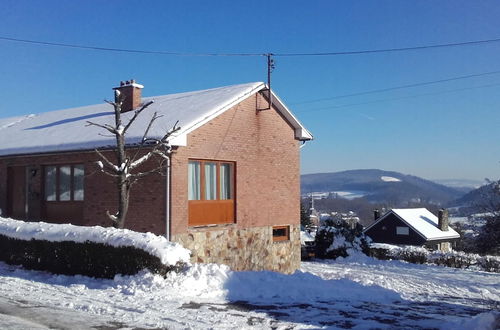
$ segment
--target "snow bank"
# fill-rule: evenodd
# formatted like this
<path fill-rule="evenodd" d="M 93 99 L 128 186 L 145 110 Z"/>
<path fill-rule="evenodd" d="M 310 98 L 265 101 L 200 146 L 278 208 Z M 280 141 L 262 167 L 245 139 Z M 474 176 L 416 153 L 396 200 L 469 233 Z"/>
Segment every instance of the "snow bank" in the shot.
<path fill-rule="evenodd" d="M 228 274 L 228 278 L 225 283 L 225 287 L 228 291 L 226 299 L 234 301 L 243 300 L 258 303 L 292 303 L 322 301 L 327 301 L 333 298 L 344 301 L 359 301 L 383 303 L 391 303 L 397 301 L 401 301 L 401 297 L 397 292 L 383 288 L 377 285 L 362 285 L 346 279 L 325 280 L 320 277 L 307 272 L 298 271 L 291 275 L 287 275 L 268 271 L 262 271 L 258 272 L 232 272 Z"/>
<path fill-rule="evenodd" d="M 243 301 L 258 304 L 281 303 L 301 303 L 319 301 L 327 301 L 333 299 L 347 301 L 359 301 L 383 303 L 401 302 L 401 296 L 396 292 L 377 285 L 364 285 L 345 279 L 326 280 L 318 276 L 307 272 L 299 271 L 289 275 L 268 271 L 232 271 L 227 265 L 209 264 L 194 264 L 185 271 L 180 273 L 170 273 L 166 279 L 156 275 L 145 273 L 133 276 L 116 276 L 114 281 L 125 287 L 131 292 L 139 291 L 157 292 L 161 290 L 176 288 L 183 297 L 197 297 L 205 300 L 225 302 Z"/>
<path fill-rule="evenodd" d="M 380 328 L 417 329 L 425 328 L 442 329 L 495 329 L 497 314 L 488 310 L 500 297 L 497 274 L 469 271 L 424 265 L 416 265 L 398 261 L 381 261 L 360 254 L 355 257 L 339 258 L 335 261 L 302 263 L 302 272 L 289 275 L 267 272 L 233 272 L 227 266 L 211 264 L 196 264 L 179 273 L 171 272 L 166 278 L 144 271 L 132 276 L 117 275 L 114 280 L 50 274 L 45 272 L 29 271 L 19 267 L 0 263 L 0 308 L 3 299 L 26 302 L 21 311 L 25 315 L 41 305 L 51 310 L 70 310 L 64 314 L 72 321 L 76 315 L 94 316 L 96 320 L 120 321 L 123 328 L 216 329 L 302 329 L 306 328 L 323 329 L 344 328 L 347 323 L 354 329 Z M 104 329 L 116 327 L 116 323 L 111 323 Z"/>
<path fill-rule="evenodd" d="M 88 241 L 97 243 L 101 243 L 116 247 L 122 247 L 129 246 L 144 250 L 150 254 L 159 258 L 164 265 L 174 265 L 179 261 L 189 263 L 190 255 L 190 251 L 176 243 L 170 242 L 164 237 L 149 233 L 140 233 L 125 229 L 119 229 L 108 227 L 95 226 L 91 227 L 77 226 L 69 224 L 54 224 L 42 222 L 27 222 L 6 218 L 0 217 L 0 234 L 13 238 L 23 240 L 29 240 L 33 239 L 50 241 L 54 242 L 69 241 L 81 243 Z"/>

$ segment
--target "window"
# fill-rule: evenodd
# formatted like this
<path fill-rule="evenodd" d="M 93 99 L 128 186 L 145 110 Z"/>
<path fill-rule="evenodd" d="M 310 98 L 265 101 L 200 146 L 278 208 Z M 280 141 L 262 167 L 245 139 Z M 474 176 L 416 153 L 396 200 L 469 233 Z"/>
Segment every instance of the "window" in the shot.
<path fill-rule="evenodd" d="M 200 162 L 196 161 L 189 161 L 188 170 L 189 171 L 188 176 L 188 200 L 201 200 L 201 192 L 200 194 L 201 187 Z"/>
<path fill-rule="evenodd" d="M 275 226 L 272 229 L 273 242 L 282 241 L 287 241 L 290 239 L 289 236 L 289 226 Z"/>
<path fill-rule="evenodd" d="M 44 173 L 45 177 L 44 184 L 45 201 L 82 201 L 84 198 L 84 166 L 79 164 L 80 165 L 69 165 L 45 166 Z"/>
<path fill-rule="evenodd" d="M 190 160 L 188 166 L 188 196 L 189 200 L 228 200 L 232 199 L 233 163 L 225 162 L 212 161 Z"/>
<path fill-rule="evenodd" d="M 189 160 L 188 165 L 188 189 L 189 211 L 189 225 L 194 226 L 225 223 L 232 223 L 235 221 L 234 212 L 235 203 L 234 190 L 234 162 L 207 160 Z"/>
<path fill-rule="evenodd" d="M 396 234 L 399 235 L 409 235 L 409 227 L 397 226 L 396 229 Z"/>

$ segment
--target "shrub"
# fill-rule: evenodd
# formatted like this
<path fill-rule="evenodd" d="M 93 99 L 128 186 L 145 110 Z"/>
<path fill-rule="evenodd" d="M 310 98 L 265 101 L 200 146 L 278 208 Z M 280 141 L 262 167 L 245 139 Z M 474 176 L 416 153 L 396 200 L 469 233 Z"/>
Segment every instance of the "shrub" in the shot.
<path fill-rule="evenodd" d="M 369 252 L 369 245 L 370 239 L 362 233 L 362 227 L 359 223 L 352 229 L 346 222 L 336 223 L 329 219 L 325 224 L 319 228 L 315 238 L 316 253 L 316 257 L 327 259 L 335 259 L 339 257 L 347 257 L 350 251 L 360 251 L 366 254 Z"/>
<path fill-rule="evenodd" d="M 22 240 L 8 237 L 0 234 L 0 260 L 10 264 L 21 265 L 28 269 L 47 271 L 58 274 L 73 275 L 77 274 L 102 278 L 113 278 L 116 274 L 133 275 L 145 268 L 154 273 L 165 275 L 171 271 L 180 271 L 186 265 L 182 262 L 169 266 L 163 264 L 159 258 L 148 253 L 144 250 L 129 246 L 115 247 L 101 243 L 97 243 L 88 241 L 81 243 L 69 241 L 54 242 L 43 240 Z"/>
<path fill-rule="evenodd" d="M 499 257 L 489 256 L 483 256 L 478 259 L 478 263 L 484 271 L 493 272 L 500 273 L 500 259 Z"/>
<path fill-rule="evenodd" d="M 500 272 L 500 257 L 492 256 L 482 256 L 475 254 L 466 253 L 459 251 L 444 252 L 440 251 L 429 251 L 425 248 L 409 246 L 403 247 L 384 244 L 373 244 L 369 249 L 369 255 L 378 259 L 385 260 L 391 260 L 389 259 L 408 261 L 406 262 L 421 264 L 426 263 L 450 267 L 457 268 L 468 268 L 482 271 L 495 272 Z"/>

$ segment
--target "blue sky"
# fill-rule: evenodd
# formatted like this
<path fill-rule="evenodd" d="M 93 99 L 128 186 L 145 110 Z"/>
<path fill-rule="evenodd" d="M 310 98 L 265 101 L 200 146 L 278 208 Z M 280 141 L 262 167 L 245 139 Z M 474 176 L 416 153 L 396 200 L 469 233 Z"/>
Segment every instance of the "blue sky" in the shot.
<path fill-rule="evenodd" d="M 317 139 L 302 149 L 302 173 L 309 173 L 364 168 L 393 170 L 430 179 L 458 178 L 479 179 L 500 177 L 500 73 L 430 85 L 314 102 L 309 101 L 378 89 L 500 70 L 500 42 L 481 45 L 403 52 L 327 57 L 277 57 L 272 87 Z M 394 48 L 500 38 L 500 6 L 497 1 L 181 1 L 17 1 L 3 0 L 0 4 L 0 36 L 24 39 L 119 48 L 186 52 L 251 53 L 320 52 Z M 112 88 L 121 80 L 134 78 L 146 86 L 142 95 L 151 96 L 256 81 L 265 81 L 266 77 L 265 57 L 184 57 L 104 52 L 33 45 L 0 40 L 0 117 L 6 117 L 98 103 L 112 96 Z"/>

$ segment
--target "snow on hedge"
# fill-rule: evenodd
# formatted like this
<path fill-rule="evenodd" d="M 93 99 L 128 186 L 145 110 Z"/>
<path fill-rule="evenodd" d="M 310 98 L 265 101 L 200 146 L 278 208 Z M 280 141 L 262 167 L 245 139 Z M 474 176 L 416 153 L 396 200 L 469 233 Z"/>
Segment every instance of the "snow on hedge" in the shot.
<path fill-rule="evenodd" d="M 373 243 L 369 245 L 371 250 L 386 251 L 382 254 L 378 253 L 376 257 L 387 259 L 387 258 L 406 261 L 416 263 L 425 263 L 448 266 L 458 268 L 466 268 L 476 270 L 492 272 L 500 272 L 500 256 L 483 256 L 476 254 L 459 251 L 452 251 L 446 252 L 437 250 L 431 251 L 423 247 L 415 246 L 400 246 L 383 243 Z"/>
<path fill-rule="evenodd" d="M 0 217 L 0 234 L 13 238 L 23 240 L 43 240 L 55 242 L 68 241 L 81 243 L 89 241 L 96 243 L 101 243 L 116 247 L 133 247 L 144 250 L 150 254 L 159 258 L 164 265 L 175 265 L 178 261 L 188 263 L 190 259 L 190 251 L 182 247 L 180 244 L 167 241 L 165 237 L 156 235 L 151 233 L 142 233 L 124 229 L 119 229 L 108 227 L 94 226 L 90 227 L 84 226 L 78 226 L 70 224 L 56 224 L 41 222 L 27 222 L 6 218 Z"/>

